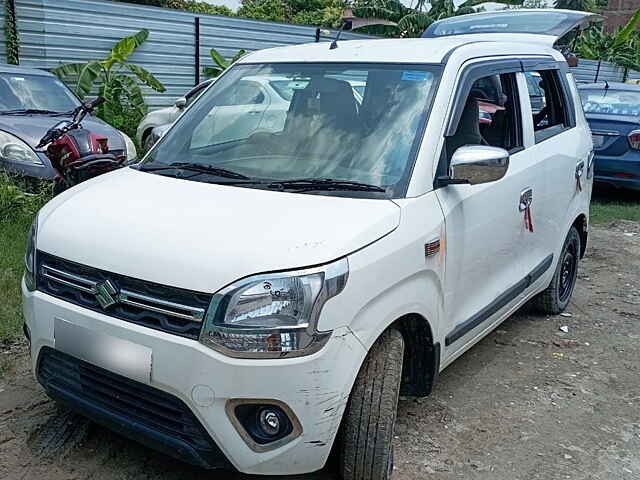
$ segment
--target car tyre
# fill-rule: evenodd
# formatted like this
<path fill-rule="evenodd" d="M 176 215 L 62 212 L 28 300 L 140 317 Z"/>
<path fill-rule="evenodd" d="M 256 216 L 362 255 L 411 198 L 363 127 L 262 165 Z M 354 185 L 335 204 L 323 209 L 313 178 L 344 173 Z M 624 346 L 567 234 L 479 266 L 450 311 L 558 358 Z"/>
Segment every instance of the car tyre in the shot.
<path fill-rule="evenodd" d="M 155 139 L 153 137 L 152 131 L 150 130 L 144 134 L 142 144 L 144 151 L 147 152 L 152 148 L 155 143 Z"/>
<path fill-rule="evenodd" d="M 579 233 L 575 227 L 572 226 L 565 240 L 555 273 L 549 286 L 535 298 L 533 302 L 535 308 L 539 311 L 546 314 L 556 315 L 564 311 L 569 304 L 576 282 L 579 261 L 581 249 L 581 242 Z"/>
<path fill-rule="evenodd" d="M 339 467 L 343 480 L 389 480 L 393 469 L 393 435 L 399 394 L 404 352 L 404 342 L 399 330 L 389 329 L 382 334 L 372 347 L 358 374 L 348 402 L 343 420 Z"/>

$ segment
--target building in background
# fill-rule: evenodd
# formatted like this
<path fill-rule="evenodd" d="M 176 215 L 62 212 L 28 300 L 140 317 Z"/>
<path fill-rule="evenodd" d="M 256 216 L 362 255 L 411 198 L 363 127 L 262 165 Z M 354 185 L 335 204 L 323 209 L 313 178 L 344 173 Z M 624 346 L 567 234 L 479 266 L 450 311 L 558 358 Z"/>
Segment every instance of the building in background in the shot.
<path fill-rule="evenodd" d="M 640 0 L 609 0 L 607 9 L 602 13 L 605 17 L 605 28 L 607 31 L 611 31 L 618 27 L 625 25 L 629 20 L 635 11 L 640 8 Z"/>

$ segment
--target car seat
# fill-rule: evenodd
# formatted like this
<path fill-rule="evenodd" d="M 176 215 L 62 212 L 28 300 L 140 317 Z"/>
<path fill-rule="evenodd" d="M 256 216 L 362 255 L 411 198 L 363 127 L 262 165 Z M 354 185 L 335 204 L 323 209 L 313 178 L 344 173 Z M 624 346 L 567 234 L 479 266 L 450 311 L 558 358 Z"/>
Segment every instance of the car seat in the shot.
<path fill-rule="evenodd" d="M 477 100 L 471 96 L 469 96 L 462 112 L 457 129 L 454 135 L 447 137 L 446 141 L 448 158 L 450 160 L 454 152 L 459 148 L 465 145 L 488 145 L 480 132 L 479 121 L 479 108 Z"/>

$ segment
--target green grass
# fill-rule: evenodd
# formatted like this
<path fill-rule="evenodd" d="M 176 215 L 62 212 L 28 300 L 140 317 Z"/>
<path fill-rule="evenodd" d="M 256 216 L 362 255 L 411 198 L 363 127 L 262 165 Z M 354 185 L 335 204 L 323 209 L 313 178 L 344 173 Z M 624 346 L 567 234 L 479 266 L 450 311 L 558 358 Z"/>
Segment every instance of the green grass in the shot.
<path fill-rule="evenodd" d="M 591 206 L 591 222 L 594 224 L 608 223 L 617 220 L 640 221 L 640 192 L 608 190 L 596 184 Z"/>
<path fill-rule="evenodd" d="M 4 344 L 20 339 L 23 319 L 21 309 L 21 279 L 23 272 L 23 259 L 28 232 L 35 212 L 51 197 L 51 186 L 43 183 L 39 184 L 31 183 L 33 194 L 27 195 L 20 189 L 26 185 L 21 179 L 9 176 L 0 171 L 0 347 Z M 0 370 L 4 369 L 0 364 Z"/>
<path fill-rule="evenodd" d="M 0 221 L 0 344 L 16 340 L 21 334 L 22 318 L 20 284 L 23 271 L 23 258 L 27 234 L 31 223 L 31 218 L 27 215 L 22 215 L 14 219 Z"/>

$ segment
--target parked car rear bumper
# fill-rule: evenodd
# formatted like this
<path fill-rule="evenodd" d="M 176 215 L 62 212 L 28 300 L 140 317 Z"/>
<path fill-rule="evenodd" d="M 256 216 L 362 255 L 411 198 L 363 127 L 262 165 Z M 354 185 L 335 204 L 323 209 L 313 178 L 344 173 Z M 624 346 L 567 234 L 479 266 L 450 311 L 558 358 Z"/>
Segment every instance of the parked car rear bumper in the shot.
<path fill-rule="evenodd" d="M 596 154 L 595 163 L 595 181 L 608 184 L 616 187 L 629 189 L 640 190 L 640 152 L 629 152 L 622 156 L 608 156 Z"/>

